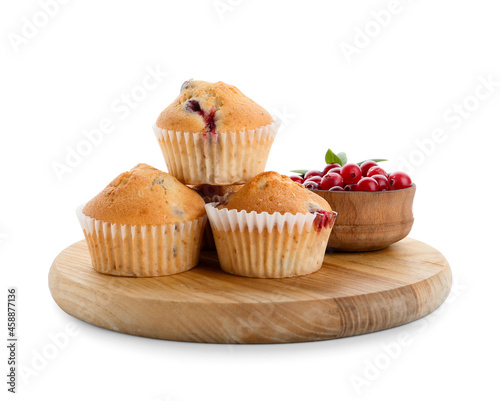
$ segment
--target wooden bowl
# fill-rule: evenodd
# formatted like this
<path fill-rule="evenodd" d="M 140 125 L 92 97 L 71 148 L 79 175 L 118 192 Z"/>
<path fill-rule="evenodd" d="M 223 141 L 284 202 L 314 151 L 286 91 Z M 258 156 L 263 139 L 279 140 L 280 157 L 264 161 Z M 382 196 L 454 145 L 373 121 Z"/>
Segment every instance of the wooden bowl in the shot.
<path fill-rule="evenodd" d="M 405 189 L 392 191 L 370 192 L 331 191 L 312 190 L 317 194 L 327 200 L 333 210 L 338 213 L 328 244 L 328 250 L 348 252 L 370 251 L 384 248 L 404 238 L 409 234 L 414 220 L 412 210 L 412 206 L 416 188 L 415 183 L 410 187 Z"/>

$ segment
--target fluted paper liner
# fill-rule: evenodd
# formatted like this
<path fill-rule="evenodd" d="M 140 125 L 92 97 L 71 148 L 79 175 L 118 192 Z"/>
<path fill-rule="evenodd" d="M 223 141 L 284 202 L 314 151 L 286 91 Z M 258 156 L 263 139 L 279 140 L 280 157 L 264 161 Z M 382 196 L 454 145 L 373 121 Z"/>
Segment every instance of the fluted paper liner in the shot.
<path fill-rule="evenodd" d="M 83 205 L 77 209 L 77 215 L 84 233 L 91 257 L 93 268 L 98 272 L 111 275 L 139 277 L 151 277 L 168 275 L 186 271 L 197 265 L 199 257 L 202 234 L 206 223 L 206 216 L 181 223 L 158 225 L 125 225 L 106 222 L 89 217 L 82 213 Z"/>
<path fill-rule="evenodd" d="M 170 174 L 174 175 L 178 180 L 186 184 L 193 185 L 207 184 L 214 185 L 228 185 L 245 183 L 264 170 L 271 147 L 279 127 L 279 122 L 273 123 L 256 129 L 233 132 L 212 134 L 204 132 L 184 132 L 162 129 L 154 124 L 153 129 L 157 138 Z"/>
<path fill-rule="evenodd" d="M 319 229 L 314 222 L 319 214 L 313 213 L 301 214 L 259 213 L 215 208 L 218 203 L 210 203 L 205 205 L 213 234 L 221 267 L 225 271 L 232 274 L 249 277 L 270 278 L 277 278 L 299 276 L 313 273 L 321 268 L 329 236 L 337 213 L 332 211 L 331 223 Z"/>

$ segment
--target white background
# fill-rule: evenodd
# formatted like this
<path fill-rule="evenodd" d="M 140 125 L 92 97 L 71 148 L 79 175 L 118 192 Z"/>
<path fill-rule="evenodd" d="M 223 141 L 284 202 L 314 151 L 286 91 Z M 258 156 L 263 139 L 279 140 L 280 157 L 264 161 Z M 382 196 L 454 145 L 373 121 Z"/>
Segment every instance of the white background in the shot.
<path fill-rule="evenodd" d="M 318 400 L 355 399 L 377 400 L 466 399 L 498 400 L 498 284 L 499 280 L 498 143 L 500 124 L 500 9 L 498 1 L 402 0 L 390 6 L 388 1 L 267 1 L 261 0 L 181 1 L 70 1 L 47 14 L 36 0 L 1 3 L 0 16 L 2 32 L 0 74 L 1 117 L 0 122 L 0 257 L 4 305 L 7 286 L 18 286 L 18 361 L 28 372 L 18 376 L 18 395 L 8 398 L 66 400 Z M 447 303 L 426 319 L 380 333 L 324 342 L 285 345 L 239 346 L 179 343 L 128 336 L 101 329 L 79 321 L 61 311 L 51 298 L 46 278 L 53 259 L 65 247 L 84 238 L 73 209 L 97 193 L 118 174 L 141 162 L 166 168 L 151 128 L 159 112 L 175 98 L 183 81 L 190 78 L 231 83 L 272 112 L 285 118 L 266 167 L 285 173 L 293 168 L 322 168 L 325 150 L 346 151 L 352 162 L 373 157 L 388 157 L 387 170 L 401 169 L 404 159 L 418 188 L 414 205 L 415 223 L 411 236 L 435 246 L 448 258 L 456 283 Z M 103 120 L 114 124 L 101 141 L 59 178 L 53 169 L 86 139 L 82 130 L 96 129 Z M 62 332 L 73 329 L 72 335 L 47 361 L 43 354 Z M 402 336 L 407 340 L 397 353 L 385 350 Z M 133 106 L 123 108 L 122 97 L 133 94 Z M 155 82 L 146 76 L 156 68 L 163 73 Z M 1 363 L 2 378 L 7 371 L 6 354 Z M 440 132 L 439 143 L 431 142 L 433 132 Z M 362 386 L 352 384 L 355 378 L 366 380 Z M 149 90 L 137 88 L 147 79 Z M 481 81 L 493 81 L 488 90 Z M 39 28 L 28 29 L 34 19 Z M 461 118 L 456 110 L 466 107 Z M 358 33 L 368 29 L 370 36 Z"/>

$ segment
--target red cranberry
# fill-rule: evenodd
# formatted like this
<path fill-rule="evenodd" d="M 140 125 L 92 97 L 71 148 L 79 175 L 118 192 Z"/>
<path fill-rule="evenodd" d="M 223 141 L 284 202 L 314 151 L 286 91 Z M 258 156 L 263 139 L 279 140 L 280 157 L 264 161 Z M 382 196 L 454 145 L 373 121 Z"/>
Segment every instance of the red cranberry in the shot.
<path fill-rule="evenodd" d="M 187 89 L 190 83 L 190 81 L 184 81 L 184 82 L 181 87 L 180 91 L 181 93 Z"/>
<path fill-rule="evenodd" d="M 367 173 L 367 177 L 371 177 L 374 175 L 383 175 L 387 177 L 388 176 L 386 171 L 380 167 L 379 166 L 375 166 L 375 167 L 370 168 Z"/>
<path fill-rule="evenodd" d="M 214 135 L 216 131 L 215 116 L 216 111 L 214 107 L 208 114 L 204 115 L 205 123 L 208 130 L 210 132 Z"/>
<path fill-rule="evenodd" d="M 337 173 L 332 173 L 328 172 L 327 174 L 322 177 L 320 184 L 320 188 L 323 190 L 328 190 L 333 187 L 336 186 L 343 186 L 343 180 L 341 176 Z"/>
<path fill-rule="evenodd" d="M 187 111 L 199 114 L 204 118 L 207 130 L 208 131 L 213 134 L 216 134 L 216 130 L 215 115 L 216 111 L 213 107 L 208 114 L 201 108 L 200 104 L 197 100 L 191 99 L 185 103 L 185 107 Z"/>
<path fill-rule="evenodd" d="M 304 179 L 304 183 L 306 181 L 313 181 L 317 183 L 318 183 L 318 185 L 321 183 L 322 177 L 318 176 L 311 176 L 305 180 Z"/>
<path fill-rule="evenodd" d="M 384 175 L 380 175 L 376 174 L 378 175 L 373 175 L 371 178 L 375 179 L 379 185 L 379 190 L 381 191 L 388 190 L 389 186 L 387 177 Z"/>
<path fill-rule="evenodd" d="M 356 191 L 358 191 L 375 192 L 379 190 L 379 186 L 377 181 L 374 179 L 370 177 L 363 177 L 357 184 Z"/>
<path fill-rule="evenodd" d="M 340 168 L 341 166 L 337 163 L 330 163 L 332 164 L 327 164 L 325 168 L 324 169 L 322 174 L 324 175 L 329 171 L 334 168 Z"/>
<path fill-rule="evenodd" d="M 363 176 L 367 176 L 368 171 L 371 167 L 375 167 L 379 165 L 375 162 L 371 160 L 366 160 L 368 161 L 363 162 L 360 167 Z"/>
<path fill-rule="evenodd" d="M 202 115 L 204 114 L 198 101 L 196 100 L 190 100 L 186 102 L 185 107 L 187 111 L 195 113 L 198 113 Z"/>
<path fill-rule="evenodd" d="M 301 176 L 295 175 L 294 176 L 290 176 L 290 178 L 291 180 L 296 182 L 300 184 L 303 184 L 304 180 Z"/>
<path fill-rule="evenodd" d="M 360 167 L 356 164 L 352 163 L 348 163 L 342 167 L 341 174 L 345 184 L 355 184 L 361 179 L 362 175 Z"/>
<path fill-rule="evenodd" d="M 348 184 L 344 186 L 344 191 L 356 191 L 357 184 Z"/>
<path fill-rule="evenodd" d="M 344 188 L 340 186 L 335 186 L 331 188 L 330 187 L 329 191 L 344 191 Z"/>
<path fill-rule="evenodd" d="M 319 183 L 316 182 L 311 180 L 306 180 L 304 183 L 304 187 L 310 190 L 318 190 L 319 188 Z"/>
<path fill-rule="evenodd" d="M 412 186 L 412 182 L 411 179 L 408 174 L 407 174 L 403 172 L 395 172 L 391 174 L 390 175 L 388 180 L 389 182 L 389 190 L 397 190 L 407 188 Z"/>
<path fill-rule="evenodd" d="M 306 180 L 311 177 L 316 176 L 322 177 L 322 172 L 317 170 L 308 170 L 304 176 L 304 180 Z"/>
<path fill-rule="evenodd" d="M 314 222 L 315 225 L 317 230 L 319 231 L 324 227 L 330 227 L 333 225 L 334 219 L 334 214 L 333 212 L 329 212 L 322 210 L 318 210 L 315 217 Z"/>

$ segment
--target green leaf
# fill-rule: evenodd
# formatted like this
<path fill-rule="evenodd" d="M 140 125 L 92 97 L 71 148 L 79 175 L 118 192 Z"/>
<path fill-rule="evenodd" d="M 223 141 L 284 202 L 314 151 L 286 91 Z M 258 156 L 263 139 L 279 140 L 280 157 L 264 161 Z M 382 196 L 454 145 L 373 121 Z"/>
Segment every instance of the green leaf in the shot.
<path fill-rule="evenodd" d="M 307 171 L 310 171 L 308 170 L 291 170 L 291 172 L 297 173 L 303 176 L 304 176 Z"/>
<path fill-rule="evenodd" d="M 365 161 L 373 161 L 377 163 L 379 162 L 388 161 L 388 159 L 367 159 L 357 163 L 360 167 Z"/>
<path fill-rule="evenodd" d="M 341 161 L 341 163 L 338 163 L 342 166 L 346 164 L 347 162 L 347 157 L 345 152 L 339 152 L 337 155 L 338 157 Z"/>
<path fill-rule="evenodd" d="M 334 163 L 334 161 L 335 155 L 331 149 L 328 149 L 325 155 L 325 163 L 328 164 Z"/>
<path fill-rule="evenodd" d="M 340 151 L 339 155 L 337 155 L 330 149 L 328 149 L 325 155 L 325 160 L 326 164 L 338 163 L 341 167 L 345 164 L 346 158 L 345 153 Z"/>

